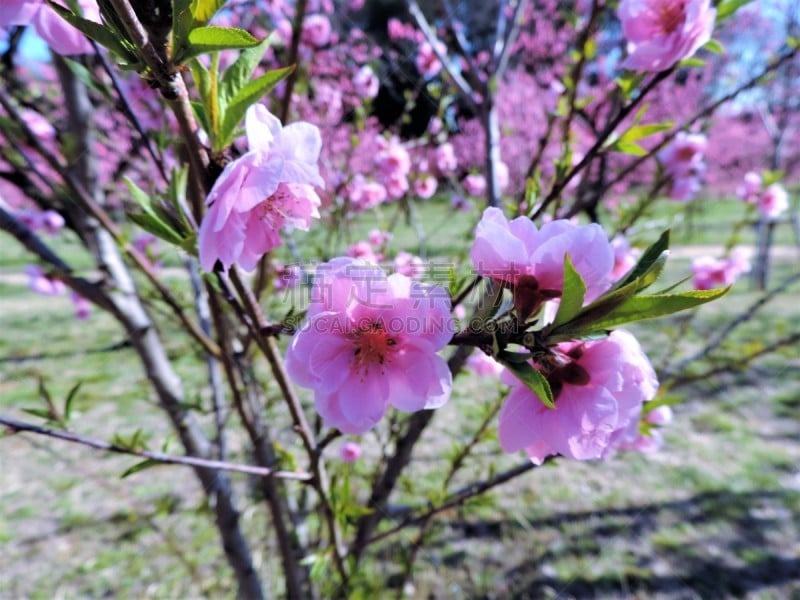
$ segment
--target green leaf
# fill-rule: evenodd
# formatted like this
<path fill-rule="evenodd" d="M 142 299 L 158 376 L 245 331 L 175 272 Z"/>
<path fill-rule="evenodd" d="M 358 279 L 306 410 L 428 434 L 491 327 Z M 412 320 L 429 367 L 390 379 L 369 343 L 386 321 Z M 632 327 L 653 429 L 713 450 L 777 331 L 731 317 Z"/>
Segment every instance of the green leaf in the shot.
<path fill-rule="evenodd" d="M 609 147 L 613 150 L 626 154 L 636 156 L 647 156 L 648 151 L 634 142 L 626 142 L 616 141 Z"/>
<path fill-rule="evenodd" d="M 785 172 L 781 170 L 764 170 L 761 175 L 762 177 L 762 187 L 764 188 L 768 187 L 773 184 L 778 182 L 785 176 Z"/>
<path fill-rule="evenodd" d="M 522 363 L 516 362 L 509 357 L 505 351 L 498 356 L 498 361 L 508 368 L 511 372 L 535 394 L 543 404 L 549 408 L 554 409 L 555 405 L 551 388 L 549 383 L 542 373 L 536 369 L 527 361 Z"/>
<path fill-rule="evenodd" d="M 670 121 L 665 122 L 637 125 L 629 129 L 618 139 L 623 142 L 634 142 L 659 132 L 671 129 L 675 124 Z"/>
<path fill-rule="evenodd" d="M 170 225 L 168 221 L 153 204 L 149 195 L 136 185 L 133 181 L 126 177 L 123 179 L 130 192 L 132 200 L 136 202 L 143 212 L 127 212 L 128 217 L 135 223 L 147 231 L 172 244 L 179 245 L 183 242 L 182 236 Z"/>
<path fill-rule="evenodd" d="M 705 61 L 699 58 L 691 57 L 680 61 L 679 66 L 683 68 L 700 68 L 705 66 Z"/>
<path fill-rule="evenodd" d="M 272 40 L 272 36 L 268 36 L 256 46 L 243 50 L 236 61 L 227 68 L 220 79 L 219 90 L 220 111 L 224 112 L 229 100 L 235 97 L 238 93 L 250 80 L 256 68 L 262 59 Z"/>
<path fill-rule="evenodd" d="M 716 25 L 718 25 L 732 16 L 742 7 L 749 3 L 752 0 L 722 0 L 717 6 Z"/>
<path fill-rule="evenodd" d="M 150 459 L 145 459 L 129 468 L 122 473 L 120 477 L 122 479 L 126 478 L 133 474 L 158 466 L 162 466 L 163 463 Z"/>
<path fill-rule="evenodd" d="M 260 41 L 244 30 L 236 28 L 230 28 L 214 26 L 196 28 L 189 32 L 188 37 L 189 47 L 182 59 L 184 59 L 205 53 L 230 49 L 248 48 L 258 45 Z"/>
<path fill-rule="evenodd" d="M 586 292 L 586 286 L 581 276 L 575 269 L 569 254 L 565 254 L 564 263 L 564 283 L 562 295 L 553 325 L 555 327 L 567 322 L 578 314 L 583 306 Z"/>
<path fill-rule="evenodd" d="M 666 229 L 656 242 L 647 248 L 637 263 L 631 271 L 612 288 L 612 290 L 618 289 L 626 286 L 635 280 L 642 277 L 655 268 L 659 268 L 659 274 L 662 268 L 666 258 L 666 253 L 669 247 L 670 231 Z M 661 268 L 657 267 L 660 260 Z M 645 286 L 638 289 L 644 289 Z"/>
<path fill-rule="evenodd" d="M 199 25 L 203 25 L 211 20 L 211 19 L 225 4 L 227 0 L 192 0 L 191 5 L 191 10 L 195 24 Z"/>
<path fill-rule="evenodd" d="M 644 79 L 646 75 L 636 73 L 632 71 L 626 71 L 619 77 L 615 81 L 626 100 L 627 99 L 631 98 L 635 90 Z"/>
<path fill-rule="evenodd" d="M 690 291 L 677 294 L 636 296 L 629 299 L 625 303 L 603 318 L 593 322 L 590 330 L 595 331 L 611 329 L 629 323 L 664 316 L 696 307 L 716 299 L 728 293 L 730 287 L 704 291 Z"/>
<path fill-rule="evenodd" d="M 159 218 L 150 214 L 133 212 L 126 212 L 126 215 L 137 225 L 146 231 L 174 245 L 182 245 L 184 241 L 182 237 L 163 221 Z"/>
<path fill-rule="evenodd" d="M 22 408 L 21 410 L 26 413 L 35 416 L 39 417 L 48 421 L 54 421 L 53 417 L 49 411 L 45 409 L 33 408 Z"/>
<path fill-rule="evenodd" d="M 63 414 L 65 421 L 68 421 L 70 418 L 73 402 L 83 382 L 80 381 L 71 388 L 66 397 L 64 405 Z"/>
<path fill-rule="evenodd" d="M 272 70 L 251 81 L 241 88 L 234 97 L 230 99 L 226 108 L 220 132 L 220 141 L 223 148 L 233 141 L 235 130 L 244 117 L 248 108 L 257 102 L 278 84 L 283 79 L 293 71 L 294 67 L 287 67 L 282 69 Z"/>
<path fill-rule="evenodd" d="M 702 47 L 716 55 L 722 55 L 725 53 L 725 49 L 722 43 L 715 39 L 711 39 Z"/>
<path fill-rule="evenodd" d="M 138 64 L 139 60 L 136 54 L 127 48 L 124 42 L 124 39 L 111 29 L 98 23 L 83 18 L 75 14 L 61 6 L 52 2 L 48 2 L 49 6 L 59 14 L 64 19 L 74 27 L 96 42 L 110 50 L 127 62 L 133 64 Z"/>

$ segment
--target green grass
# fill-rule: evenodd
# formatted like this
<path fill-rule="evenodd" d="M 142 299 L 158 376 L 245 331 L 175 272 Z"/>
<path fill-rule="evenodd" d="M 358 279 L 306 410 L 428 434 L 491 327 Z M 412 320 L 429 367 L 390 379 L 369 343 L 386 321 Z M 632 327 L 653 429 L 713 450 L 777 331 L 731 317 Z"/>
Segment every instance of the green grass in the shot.
<path fill-rule="evenodd" d="M 740 370 L 669 391 L 681 398 L 663 450 L 655 455 L 622 454 L 603 464 L 557 461 L 494 491 L 485 501 L 449 511 L 440 517 L 431 545 L 422 551 L 414 581 L 414 597 L 628 597 L 632 595 L 789 597 L 799 589 L 796 540 L 800 537 L 800 450 L 797 443 L 800 397 L 794 348 Z M 211 519 L 192 473 L 178 468 L 155 468 L 121 480 L 118 475 L 137 461 L 122 457 L 102 457 L 90 450 L 17 434 L 0 440 L 0 597 L 137 597 L 232 596 L 232 584 Z M 58 405 L 76 382 L 83 382 L 75 404 L 74 430 L 105 439 L 144 428 L 156 449 L 173 436 L 154 402 L 134 352 L 123 344 L 126 336 L 109 317 L 96 312 L 86 324 L 75 320 L 68 298 L 39 298 L 26 290 L 24 279 L 8 280 L 31 260 L 5 238 L 0 239 L 0 300 L 3 334 L 0 338 L 0 412 L 36 420 L 20 409 L 40 406 L 38 379 L 42 379 Z M 496 398 L 499 385 L 466 375 L 424 436 L 392 503 L 417 506 L 441 489 L 441 459 L 468 438 L 483 404 Z M 701 308 L 691 320 L 679 317 L 644 323 L 632 328 L 657 366 L 686 357 L 759 296 L 742 280 L 725 300 Z M 425 231 L 425 255 L 438 258 L 464 249 L 477 216 L 453 214 L 444 200 L 423 203 L 410 225 L 393 205 L 379 215 L 369 213 L 345 229 L 351 242 L 396 218 L 400 224 L 388 251 L 419 247 L 418 227 Z M 795 329 L 800 316 L 796 286 L 739 329 L 719 352 L 734 357 Z M 708 201 L 694 214 L 691 229 L 677 204 L 656 215 L 664 226 L 673 226 L 676 246 L 716 245 L 742 205 Z M 246 478 L 234 476 L 243 521 L 259 571 L 277 597 L 282 586 L 263 508 Z M 209 407 L 202 359 L 179 334 L 171 319 L 158 312 L 158 325 L 189 398 Z M 492 427 L 451 487 L 455 488 L 521 462 L 523 455 L 502 455 Z M 379 589 L 402 570 L 398 559 L 417 533 L 411 530 L 373 548 L 363 579 Z M 257 373 L 272 400 L 266 411 L 283 448 L 291 452 L 294 439 L 263 362 L 257 362 Z M 338 254 L 349 242 L 343 239 L 329 245 L 321 228 L 293 236 L 302 257 L 311 258 L 320 246 Z M 352 494 L 363 499 L 379 443 L 374 434 L 363 437 L 368 459 L 356 465 Z M 56 238 L 52 244 L 80 269 L 90 268 L 86 255 L 70 238 Z M 669 283 L 687 275 L 689 258 L 670 261 L 662 282 Z M 797 260 L 776 260 L 772 282 L 797 271 Z M 269 318 L 281 317 L 288 308 L 283 301 L 266 303 Z M 232 459 L 245 461 L 243 440 L 232 435 Z M 658 230 L 635 231 L 638 242 L 653 242 Z M 338 482 L 349 468 L 333 460 L 330 469 Z M 189 303 L 183 278 L 176 276 L 170 283 Z M 778 243 L 789 243 L 786 226 L 778 227 Z M 713 359 L 691 367 L 699 373 L 714 365 Z M 210 416 L 203 411 L 200 422 L 211 431 Z M 167 265 L 179 265 L 176 256 L 167 257 Z M 279 258 L 292 260 L 285 246 Z"/>

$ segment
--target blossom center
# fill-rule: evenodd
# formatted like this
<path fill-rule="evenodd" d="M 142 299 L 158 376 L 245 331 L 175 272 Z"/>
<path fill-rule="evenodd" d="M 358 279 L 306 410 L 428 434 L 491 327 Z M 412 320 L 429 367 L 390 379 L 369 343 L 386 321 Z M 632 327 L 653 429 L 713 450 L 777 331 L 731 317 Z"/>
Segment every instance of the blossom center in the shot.
<path fill-rule="evenodd" d="M 657 11 L 658 11 L 657 17 L 659 25 L 663 34 L 668 35 L 678 30 L 685 21 L 686 17 L 685 10 L 685 0 L 675 2 L 662 2 L 658 3 Z"/>
<path fill-rule="evenodd" d="M 396 343 L 396 342 L 384 328 L 382 323 L 377 322 L 361 329 L 355 334 L 354 347 L 354 355 L 357 366 L 367 366 L 371 364 L 376 364 L 383 365 Z"/>
<path fill-rule="evenodd" d="M 274 229 L 280 229 L 283 225 L 287 218 L 287 214 L 283 210 L 287 197 L 291 195 L 280 187 L 270 196 L 265 199 L 258 207 L 259 212 L 259 219 L 267 224 Z"/>

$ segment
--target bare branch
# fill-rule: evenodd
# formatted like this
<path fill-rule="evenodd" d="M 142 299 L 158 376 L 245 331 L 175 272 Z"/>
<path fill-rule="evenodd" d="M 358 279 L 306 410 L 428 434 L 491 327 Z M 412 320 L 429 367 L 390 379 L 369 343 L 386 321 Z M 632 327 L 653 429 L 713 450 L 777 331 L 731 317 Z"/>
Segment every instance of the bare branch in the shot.
<path fill-rule="evenodd" d="M 310 473 L 291 471 L 280 471 L 257 466 L 205 459 L 192 456 L 179 456 L 143 450 L 137 450 L 70 432 L 52 429 L 0 415 L 0 425 L 6 426 L 12 433 L 21 432 L 28 432 L 86 446 L 107 452 L 135 456 L 159 463 L 189 466 L 194 468 L 243 473 L 263 477 L 272 477 L 302 481 L 308 481 L 312 477 Z"/>

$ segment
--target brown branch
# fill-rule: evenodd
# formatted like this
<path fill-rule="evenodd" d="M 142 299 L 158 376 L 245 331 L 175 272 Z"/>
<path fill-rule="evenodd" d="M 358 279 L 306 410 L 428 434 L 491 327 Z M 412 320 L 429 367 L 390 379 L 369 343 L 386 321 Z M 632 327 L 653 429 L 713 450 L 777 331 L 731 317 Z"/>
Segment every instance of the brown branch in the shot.
<path fill-rule="evenodd" d="M 0 415 L 0 425 L 6 426 L 12 434 L 19 432 L 29 432 L 73 443 L 79 444 L 107 452 L 135 456 L 163 464 L 170 464 L 188 466 L 195 468 L 236 472 L 263 477 L 270 477 L 303 481 L 308 481 L 312 477 L 310 473 L 274 470 L 257 466 L 205 459 L 192 456 L 179 456 L 156 452 L 128 448 L 121 445 L 83 436 L 75 433 L 48 428 Z"/>
<path fill-rule="evenodd" d="M 196 323 L 190 319 L 181 305 L 166 286 L 158 277 L 147 258 L 131 244 L 127 242 L 121 230 L 104 209 L 91 196 L 82 182 L 50 152 L 43 145 L 21 118 L 20 114 L 2 88 L 0 88 L 0 103 L 9 116 L 20 126 L 25 136 L 25 141 L 61 176 L 75 200 L 108 232 L 116 243 L 123 248 L 126 253 L 154 287 L 163 301 L 170 307 L 190 335 L 203 346 L 204 350 L 214 356 L 219 357 L 219 349 L 215 343 L 205 335 Z M 25 153 L 25 159 L 34 168 L 34 161 Z"/>
<path fill-rule="evenodd" d="M 394 527 L 369 538 L 364 542 L 364 546 L 372 545 L 397 533 L 410 526 L 425 522 L 435 515 L 442 512 L 460 505 L 470 499 L 538 467 L 532 461 L 527 461 L 519 465 L 501 473 L 490 479 L 484 481 L 472 483 L 454 494 L 447 500 L 440 505 L 432 506 L 420 514 L 409 516 Z M 545 459 L 547 463 L 553 459 Z"/>
<path fill-rule="evenodd" d="M 609 137 L 616 129 L 633 111 L 655 87 L 670 76 L 677 67 L 672 67 L 671 69 L 658 73 L 641 90 L 638 96 L 622 107 L 616 117 L 611 120 L 597 138 L 592 146 L 575 166 L 560 180 L 554 183 L 553 187 L 530 218 L 535 219 L 545 211 L 549 205 L 557 199 L 573 178 L 583 171 L 601 150 Z"/>

